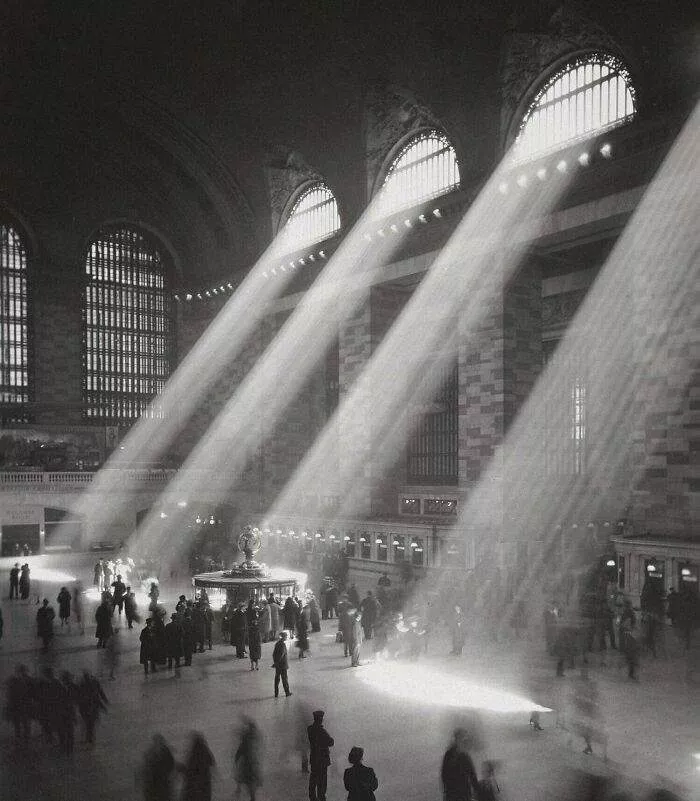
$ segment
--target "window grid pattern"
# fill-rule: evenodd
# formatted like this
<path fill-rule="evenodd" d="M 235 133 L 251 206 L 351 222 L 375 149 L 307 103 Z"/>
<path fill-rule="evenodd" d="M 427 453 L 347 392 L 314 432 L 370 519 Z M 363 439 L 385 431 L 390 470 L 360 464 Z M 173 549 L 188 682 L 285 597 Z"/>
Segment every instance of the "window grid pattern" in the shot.
<path fill-rule="evenodd" d="M 163 389 L 171 371 L 172 323 L 166 285 L 166 268 L 160 253 L 139 231 L 124 228 L 103 233 L 90 247 L 86 261 L 87 284 L 85 307 L 84 378 L 85 414 L 89 418 L 129 421 L 144 415 L 149 409 L 149 404 Z M 162 415 L 155 406 L 150 412 L 157 418 Z"/>
<path fill-rule="evenodd" d="M 424 484 L 455 484 L 458 478 L 458 391 L 457 366 L 446 369 L 441 388 L 435 399 L 436 411 L 422 416 L 414 430 L 408 444 L 408 463 L 407 470 L 409 483 Z"/>
<path fill-rule="evenodd" d="M 515 145 L 515 157 L 519 160 L 527 160 L 556 149 L 576 140 L 627 122 L 636 112 L 635 94 L 628 71 L 619 60 L 609 55 L 591 54 L 567 64 L 552 77 L 536 96 L 522 121 Z"/>
<path fill-rule="evenodd" d="M 323 184 L 316 184 L 303 192 L 297 200 L 293 207 L 283 231 L 286 245 L 292 250 L 296 250 L 324 240 L 335 234 L 340 228 L 340 218 L 336 199 L 331 190 Z"/>
<path fill-rule="evenodd" d="M 29 350 L 29 326 L 26 251 L 18 234 L 12 227 L 0 223 L 0 401 L 4 403 L 25 403 L 30 401 Z"/>
<path fill-rule="evenodd" d="M 379 214 L 388 214 L 440 196 L 458 187 L 460 181 L 459 168 L 455 151 L 445 136 L 437 131 L 429 131 L 411 140 L 401 151 L 390 166 L 377 200 Z"/>
<path fill-rule="evenodd" d="M 585 469 L 586 437 L 586 388 L 582 379 L 578 376 L 574 381 L 571 392 L 571 437 L 573 448 L 573 469 L 575 474 L 582 474 Z"/>

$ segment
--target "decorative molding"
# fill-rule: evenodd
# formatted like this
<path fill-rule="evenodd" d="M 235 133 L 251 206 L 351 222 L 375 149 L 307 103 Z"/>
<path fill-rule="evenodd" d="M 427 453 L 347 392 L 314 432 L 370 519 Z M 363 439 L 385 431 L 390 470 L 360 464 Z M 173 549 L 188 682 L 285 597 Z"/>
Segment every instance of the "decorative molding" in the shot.
<path fill-rule="evenodd" d="M 307 163 L 302 154 L 284 146 L 280 145 L 275 147 L 268 153 L 265 171 L 267 180 L 270 203 L 272 237 L 276 235 L 282 219 L 292 197 L 301 187 L 308 183 L 324 180 L 323 176 Z"/>
<path fill-rule="evenodd" d="M 566 326 L 571 322 L 586 294 L 587 289 L 580 289 L 575 291 L 549 296 L 542 299 L 542 324 L 544 329 L 556 328 Z"/>

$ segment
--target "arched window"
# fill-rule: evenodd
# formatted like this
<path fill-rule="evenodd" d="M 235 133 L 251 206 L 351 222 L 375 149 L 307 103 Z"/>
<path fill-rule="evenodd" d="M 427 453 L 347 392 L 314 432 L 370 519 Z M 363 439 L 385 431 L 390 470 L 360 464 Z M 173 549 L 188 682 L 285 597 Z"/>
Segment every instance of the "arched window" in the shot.
<path fill-rule="evenodd" d="M 132 228 L 112 228 L 102 231 L 89 247 L 86 260 L 87 283 L 84 312 L 84 400 L 87 417 L 123 421 L 137 418 L 146 411 L 150 402 L 163 388 L 171 372 L 172 324 L 168 294 L 166 262 L 157 245 L 144 233 Z"/>
<path fill-rule="evenodd" d="M 434 130 L 421 133 L 413 138 L 399 151 L 388 170 L 377 200 L 379 214 L 388 214 L 417 204 L 442 195 L 459 186 L 460 176 L 455 150 L 443 133 Z"/>
<path fill-rule="evenodd" d="M 18 232 L 11 225 L 0 221 L 0 401 L 4 403 L 24 403 L 30 401 L 29 352 L 29 325 L 27 279 L 27 260 L 26 249 Z"/>
<path fill-rule="evenodd" d="M 516 140 L 514 154 L 517 160 L 526 160 L 557 149 L 575 140 L 589 137 L 630 120 L 636 112 L 635 94 L 628 71 L 618 59 L 608 54 L 590 53 L 568 62 L 550 77 L 536 95 L 522 121 Z"/>
<path fill-rule="evenodd" d="M 284 240 L 290 251 L 300 249 L 329 238 L 340 229 L 340 219 L 336 198 L 328 187 L 319 182 L 305 189 L 295 201 L 283 230 Z"/>

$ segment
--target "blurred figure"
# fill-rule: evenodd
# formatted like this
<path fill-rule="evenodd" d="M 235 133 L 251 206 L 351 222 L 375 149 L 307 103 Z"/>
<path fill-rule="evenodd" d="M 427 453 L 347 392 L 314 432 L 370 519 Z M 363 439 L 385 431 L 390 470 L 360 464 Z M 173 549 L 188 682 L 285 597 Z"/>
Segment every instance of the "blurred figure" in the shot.
<path fill-rule="evenodd" d="M 57 597 L 57 602 L 59 606 L 59 618 L 61 622 L 61 626 L 68 624 L 71 612 L 71 594 L 64 585 L 61 589 Z"/>
<path fill-rule="evenodd" d="M 177 766 L 179 771 L 183 774 L 183 784 L 180 797 L 181 801 L 211 801 L 212 793 L 212 773 L 215 763 L 213 755 L 203 735 L 198 732 L 191 732 L 190 748 L 185 763 Z"/>
<path fill-rule="evenodd" d="M 236 608 L 229 616 L 230 636 L 231 645 L 236 647 L 236 658 L 243 659 L 246 655 L 245 647 L 246 633 L 246 615 L 243 607 L 243 603 L 239 603 Z"/>
<path fill-rule="evenodd" d="M 160 592 L 157 582 L 151 582 L 148 594 L 150 601 L 148 609 L 153 612 L 157 609 Z"/>
<path fill-rule="evenodd" d="M 444 796 L 444 801 L 475 801 L 478 797 L 478 780 L 472 760 L 468 752 L 469 738 L 468 731 L 462 727 L 455 730 L 452 743 L 445 753 L 442 761 L 441 774 Z"/>
<path fill-rule="evenodd" d="M 174 662 L 176 676 L 180 676 L 180 661 L 183 655 L 183 636 L 182 627 L 179 621 L 177 613 L 172 613 L 170 622 L 164 626 L 165 652 L 167 659 L 167 668 L 171 671 Z"/>
<path fill-rule="evenodd" d="M 29 740 L 31 729 L 32 703 L 32 684 L 26 666 L 21 664 L 16 666 L 14 674 L 6 682 L 6 698 L 5 713 L 7 718 L 13 725 L 16 738 L 25 742 Z"/>
<path fill-rule="evenodd" d="M 451 655 L 460 655 L 462 654 L 466 636 L 466 622 L 460 605 L 454 605 L 451 623 L 452 645 Z"/>
<path fill-rule="evenodd" d="M 108 593 L 103 593 L 101 602 L 95 612 L 96 631 L 95 634 L 98 648 L 105 648 L 108 640 L 112 634 L 112 608 Z"/>
<path fill-rule="evenodd" d="M 287 630 L 290 636 L 294 637 L 296 624 L 298 613 L 298 608 L 290 595 L 285 601 L 284 607 L 282 608 L 283 628 Z"/>
<path fill-rule="evenodd" d="M 135 594 L 130 586 L 127 586 L 124 598 L 124 611 L 127 624 L 129 629 L 133 629 L 133 622 L 140 622 L 140 619 L 138 615 Z"/>
<path fill-rule="evenodd" d="M 235 798 L 240 799 L 241 789 L 244 785 L 248 790 L 250 801 L 255 801 L 257 788 L 262 784 L 261 761 L 261 754 L 262 746 L 260 733 L 254 721 L 249 718 L 244 718 L 244 724 L 241 731 L 239 743 L 234 755 L 234 772 L 237 785 L 236 789 Z"/>
<path fill-rule="evenodd" d="M 312 633 L 317 633 L 321 631 L 319 607 L 315 597 L 312 595 L 308 602 L 309 618 Z"/>
<path fill-rule="evenodd" d="M 379 613 L 379 606 L 371 591 L 368 591 L 360 606 L 361 610 L 361 622 L 365 640 L 372 639 L 374 627 Z"/>
<path fill-rule="evenodd" d="M 620 621 L 619 628 L 619 644 L 620 650 L 627 664 L 628 670 L 628 677 L 634 680 L 638 680 L 638 672 L 640 646 L 635 634 L 636 618 L 631 602 L 628 598 L 625 598 L 623 604 L 623 610 Z"/>
<path fill-rule="evenodd" d="M 144 756 L 142 764 L 138 772 L 138 776 L 142 787 L 144 801 L 170 801 L 173 797 L 173 776 L 175 768 L 175 761 L 172 753 L 163 736 L 157 733 L 153 735 L 152 741 Z"/>
<path fill-rule="evenodd" d="M 119 666 L 121 650 L 121 644 L 119 634 L 119 628 L 114 628 L 112 635 L 108 640 L 104 652 L 104 668 L 108 671 L 109 679 L 116 680 L 116 672 Z"/>
<path fill-rule="evenodd" d="M 78 689 L 70 672 L 64 671 L 61 675 L 59 702 L 55 716 L 57 732 L 61 749 L 67 755 L 72 754 L 74 749 L 75 713 L 78 697 Z"/>
<path fill-rule="evenodd" d="M 49 604 L 48 599 L 44 599 L 42 605 L 36 615 L 37 631 L 37 635 L 42 641 L 42 651 L 47 652 L 54 634 L 53 627 L 53 621 L 55 617 L 54 609 Z"/>
<path fill-rule="evenodd" d="M 263 598 L 260 603 L 260 614 L 258 624 L 262 642 L 268 642 L 271 638 L 271 611 L 267 599 Z"/>
<path fill-rule="evenodd" d="M 78 581 L 73 589 L 72 610 L 79 627 L 81 636 L 85 634 L 85 629 L 83 617 L 83 609 L 82 596 L 83 588 L 81 583 Z"/>
<path fill-rule="evenodd" d="M 99 681 L 96 677 L 85 670 L 81 679 L 77 686 L 77 702 L 78 710 L 83 722 L 85 733 L 85 742 L 92 745 L 95 740 L 95 730 L 101 711 L 107 711 L 108 700 Z"/>
<path fill-rule="evenodd" d="M 120 574 L 118 574 L 114 582 L 111 583 L 113 599 L 113 607 L 118 610 L 118 615 L 121 616 L 124 605 L 124 599 L 126 594 L 127 588 Z"/>
<path fill-rule="evenodd" d="M 275 640 L 275 639 L 280 628 L 280 623 L 282 615 L 282 610 L 279 604 L 271 593 L 268 599 L 268 604 L 270 612 L 270 626 L 269 637 L 270 641 Z"/>
<path fill-rule="evenodd" d="M 347 801 L 375 801 L 376 797 L 374 793 L 378 786 L 378 781 L 373 768 L 361 764 L 365 752 L 361 747 L 353 746 L 348 756 L 351 767 L 346 769 L 344 773 L 344 786 L 348 792 Z"/>
<path fill-rule="evenodd" d="M 310 759 L 309 794 L 310 801 L 326 801 L 327 781 L 327 775 L 328 767 L 331 763 L 329 750 L 334 744 L 334 740 L 323 726 L 324 710 L 313 711 L 313 723 L 307 729 Z"/>
<path fill-rule="evenodd" d="M 99 561 L 95 564 L 93 574 L 93 586 L 95 586 L 100 594 L 104 589 L 104 575 L 103 560 L 99 558 Z"/>

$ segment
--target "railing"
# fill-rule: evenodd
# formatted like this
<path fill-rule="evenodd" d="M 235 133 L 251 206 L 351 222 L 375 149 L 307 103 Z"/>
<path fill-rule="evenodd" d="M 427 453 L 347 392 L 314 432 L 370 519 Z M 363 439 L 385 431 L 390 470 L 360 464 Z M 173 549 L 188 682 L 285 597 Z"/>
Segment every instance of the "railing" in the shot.
<path fill-rule="evenodd" d="M 7 490 L 32 488 L 37 490 L 54 491 L 76 488 L 82 488 L 92 483 L 97 473 L 85 471 L 68 472 L 64 471 L 57 472 L 29 471 L 0 471 L 0 490 Z M 167 482 L 176 474 L 177 470 L 153 469 L 148 468 L 119 470 L 106 468 L 103 472 L 109 472 L 112 480 L 118 485 L 141 485 Z"/>

